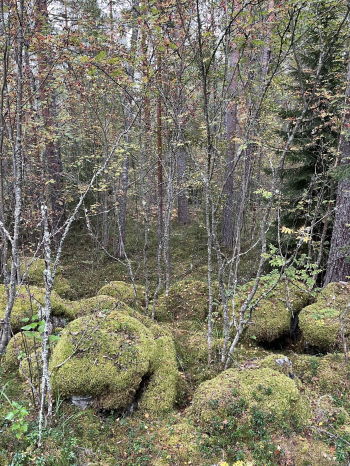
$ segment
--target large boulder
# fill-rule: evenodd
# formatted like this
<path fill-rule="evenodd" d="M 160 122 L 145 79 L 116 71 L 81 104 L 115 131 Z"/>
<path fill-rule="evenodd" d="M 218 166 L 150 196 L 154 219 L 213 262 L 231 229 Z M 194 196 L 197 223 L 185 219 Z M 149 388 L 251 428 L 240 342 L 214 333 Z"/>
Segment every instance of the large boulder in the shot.
<path fill-rule="evenodd" d="M 28 287 L 22 286 L 17 289 L 17 294 L 12 311 L 11 318 L 11 325 L 13 333 L 17 333 L 25 324 L 23 319 L 30 319 L 34 316 L 39 313 L 39 315 L 44 304 L 45 290 L 34 286 Z M 64 320 L 69 321 L 75 318 L 75 315 L 70 306 L 71 303 L 61 298 L 53 291 L 51 297 L 51 306 L 52 316 Z M 5 287 L 4 285 L 0 285 L 0 319 L 3 319 L 7 303 L 7 297 Z"/>
<path fill-rule="evenodd" d="M 139 308 L 144 306 L 145 292 L 145 288 L 141 285 L 135 284 L 135 288 L 137 297 L 137 301 L 135 298 L 134 290 L 132 285 L 122 281 L 112 281 L 104 286 L 99 290 L 97 294 L 102 295 L 110 296 L 125 303 L 129 306 Z"/>
<path fill-rule="evenodd" d="M 178 374 L 174 344 L 170 335 L 147 318 L 136 313 L 134 318 L 127 312 L 114 310 L 110 312 L 100 312 L 92 316 L 81 317 L 72 322 L 62 331 L 61 339 L 54 348 L 50 364 L 53 391 L 64 398 L 70 398 L 74 396 L 91 396 L 95 407 L 107 410 L 131 410 L 137 404 L 142 409 L 155 413 L 169 411 L 175 402 L 177 393 Z"/>
<path fill-rule="evenodd" d="M 258 369 L 254 368 L 246 370 L 230 369 L 223 372 L 214 379 L 207 381 L 200 385 L 194 396 L 190 414 L 196 418 L 202 426 L 210 426 L 214 418 L 219 427 L 225 419 L 232 419 L 235 428 L 244 424 L 254 422 L 254 413 L 259 411 L 261 418 L 265 417 L 270 421 L 265 427 L 269 429 L 278 429 L 283 423 L 293 423 L 297 421 L 300 425 L 305 424 L 310 417 L 310 407 L 306 399 L 301 395 L 295 382 L 289 377 L 268 367 Z"/>
<path fill-rule="evenodd" d="M 308 294 L 304 291 L 304 286 L 299 282 L 280 279 L 271 292 L 264 296 L 275 283 L 278 277 L 273 274 L 261 277 L 253 302 L 260 298 L 262 298 L 253 312 L 253 317 L 250 323 L 246 328 L 243 338 L 252 339 L 259 343 L 270 342 L 279 338 L 287 336 L 290 334 L 292 319 L 307 303 L 309 298 Z M 240 287 L 235 298 L 235 308 L 238 313 L 246 298 L 253 288 L 254 281 L 252 281 Z M 291 308 L 286 304 L 289 301 Z"/>
<path fill-rule="evenodd" d="M 208 284 L 202 281 L 186 279 L 186 280 L 179 281 L 170 286 L 167 297 L 165 294 L 159 297 L 157 308 L 156 317 L 159 321 L 187 321 L 196 320 L 203 323 L 207 317 L 209 300 L 209 291 Z M 218 288 L 215 284 L 213 292 L 216 304 L 218 297 Z"/>
<path fill-rule="evenodd" d="M 313 346 L 320 352 L 327 352 L 342 348 L 340 319 L 350 301 L 350 284 L 344 283 L 330 283 L 319 293 L 315 303 L 303 308 L 299 315 L 299 327 L 302 331 L 305 344 Z M 350 309 L 344 321 L 345 336 L 348 337 L 350 332 Z"/>
<path fill-rule="evenodd" d="M 70 302 L 69 306 L 71 310 L 74 314 L 75 318 L 91 315 L 98 312 L 104 312 L 109 311 L 123 307 L 127 306 L 126 304 L 110 296 L 98 295 L 99 296 L 79 300 Z M 133 311 L 130 309 L 131 313 Z"/>

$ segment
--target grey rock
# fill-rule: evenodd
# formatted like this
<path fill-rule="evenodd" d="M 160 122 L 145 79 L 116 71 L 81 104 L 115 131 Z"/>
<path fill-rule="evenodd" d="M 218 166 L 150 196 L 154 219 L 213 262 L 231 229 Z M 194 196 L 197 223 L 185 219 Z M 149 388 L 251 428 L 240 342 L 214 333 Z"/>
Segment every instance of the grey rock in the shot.
<path fill-rule="evenodd" d="M 88 406 L 92 404 L 93 400 L 93 397 L 89 395 L 84 395 L 86 396 L 72 396 L 72 403 L 79 408 L 83 410 L 85 410 Z"/>

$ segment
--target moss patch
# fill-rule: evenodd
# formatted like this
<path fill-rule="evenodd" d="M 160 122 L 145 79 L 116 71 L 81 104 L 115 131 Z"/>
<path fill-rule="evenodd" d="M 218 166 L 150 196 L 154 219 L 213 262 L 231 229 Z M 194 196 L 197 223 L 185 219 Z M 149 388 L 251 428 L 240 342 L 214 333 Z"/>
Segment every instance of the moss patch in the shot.
<path fill-rule="evenodd" d="M 122 310 L 122 307 L 126 307 L 126 304 L 123 303 L 110 296 L 100 295 L 95 297 L 83 299 L 78 301 L 71 302 L 69 306 L 74 314 L 75 318 L 91 315 L 97 312 L 103 312 L 110 311 L 114 309 Z M 129 308 L 129 312 L 133 312 L 131 308 Z"/>
<path fill-rule="evenodd" d="M 12 332 L 17 333 L 25 323 L 23 321 L 24 318 L 30 318 L 38 313 L 44 304 L 44 299 L 45 293 L 44 289 L 32 286 L 29 289 L 30 294 L 25 286 L 21 286 L 19 290 L 12 311 L 11 320 Z M 51 298 L 52 316 L 61 317 L 71 321 L 75 316 L 70 307 L 70 303 L 61 298 L 53 290 Z M 6 291 L 4 285 L 0 285 L 0 318 L 3 318 L 5 312 L 7 301 Z"/>
<path fill-rule="evenodd" d="M 192 320 L 197 320 L 200 322 L 204 322 L 207 316 L 208 310 L 208 299 L 209 293 L 208 284 L 202 281 L 186 279 L 175 283 L 170 287 L 168 296 L 164 295 L 160 296 L 157 307 L 156 318 L 161 321 Z M 215 284 L 213 291 L 213 295 L 216 300 L 218 299 L 218 288 Z"/>
<path fill-rule="evenodd" d="M 108 284 L 104 286 L 99 290 L 98 295 L 104 295 L 111 296 L 119 300 L 124 302 L 132 307 L 144 307 L 144 300 L 145 290 L 144 286 L 135 284 L 135 286 L 137 297 L 137 305 L 136 301 L 133 288 L 131 284 L 128 284 L 122 281 L 113 281 Z"/>
<path fill-rule="evenodd" d="M 35 258 L 32 264 L 30 265 L 28 271 L 27 268 L 28 266 L 33 259 L 31 258 L 23 258 L 21 264 L 21 272 L 22 276 L 27 271 L 26 283 L 31 286 L 44 287 L 44 282 L 43 275 L 45 268 L 45 262 L 43 259 Z M 60 266 L 55 274 L 54 290 L 60 297 L 69 299 L 72 298 L 72 291 L 68 282 L 66 278 L 63 277 L 62 273 L 62 269 Z"/>
<path fill-rule="evenodd" d="M 146 380 L 149 385 L 142 397 L 140 403 L 141 409 L 157 412 L 167 411 L 171 408 L 176 398 L 177 370 L 174 346 L 172 340 L 166 335 L 156 338 L 151 329 L 151 324 L 148 329 L 143 323 L 124 312 L 113 311 L 105 314 L 101 312 L 91 317 L 82 317 L 69 324 L 62 332 L 62 338 L 54 349 L 51 362 L 51 369 L 73 355 L 64 365 L 53 373 L 52 384 L 55 391 L 58 387 L 61 396 L 67 398 L 76 395 L 93 395 L 95 406 L 105 409 L 124 409 L 131 403 L 142 381 Z"/>
<path fill-rule="evenodd" d="M 19 364 L 19 355 L 25 356 L 28 355 L 28 356 L 36 350 L 40 352 L 41 350 L 41 341 L 35 340 L 34 338 L 30 338 L 26 336 L 21 332 L 14 335 L 11 339 L 7 347 L 6 353 L 3 361 L 3 365 L 5 369 L 10 371 L 16 369 Z"/>
<path fill-rule="evenodd" d="M 306 400 L 301 396 L 294 381 L 280 373 L 270 368 L 263 368 L 240 371 L 236 369 L 230 369 L 222 373 L 214 379 L 203 383 L 196 392 L 190 412 L 196 419 L 205 424 L 211 421 L 213 417 L 217 417 L 223 421 L 231 412 L 235 412 L 238 423 L 244 423 L 252 419 L 252 410 L 258 409 L 275 419 L 269 427 L 274 428 L 278 427 L 278 422 L 283 419 L 287 422 L 295 421 L 302 425 L 310 418 L 310 408 Z"/>
<path fill-rule="evenodd" d="M 325 356 L 320 357 L 305 355 L 294 355 L 290 356 L 296 376 L 305 384 L 320 395 L 325 395 L 327 394 L 339 397 L 348 390 L 348 378 L 350 369 L 345 364 L 343 355 L 335 354 L 329 354 Z"/>
<path fill-rule="evenodd" d="M 329 283 L 318 295 L 317 301 L 313 304 L 306 307 L 300 312 L 299 319 L 299 326 L 303 333 L 303 337 L 306 342 L 323 352 L 332 351 L 337 348 L 341 348 L 342 346 L 340 335 L 340 322 L 339 317 L 341 316 L 350 300 L 350 285 L 338 283 Z M 345 321 L 346 337 L 350 332 L 350 311 Z"/>
<path fill-rule="evenodd" d="M 297 282 L 291 283 L 281 279 L 272 292 L 262 299 L 253 312 L 253 317 L 251 322 L 245 330 L 244 335 L 245 339 L 253 338 L 258 342 L 270 342 L 283 336 L 289 335 L 292 317 L 292 313 L 297 314 L 307 303 L 309 298 L 307 293 L 303 292 L 303 285 Z M 235 306 L 238 313 L 254 284 L 253 280 L 242 287 L 241 286 L 235 299 Z M 254 300 L 260 298 L 273 284 L 276 280 L 275 275 L 269 275 L 261 278 Z M 293 310 L 289 310 L 287 306 L 287 296 L 291 304 Z"/>

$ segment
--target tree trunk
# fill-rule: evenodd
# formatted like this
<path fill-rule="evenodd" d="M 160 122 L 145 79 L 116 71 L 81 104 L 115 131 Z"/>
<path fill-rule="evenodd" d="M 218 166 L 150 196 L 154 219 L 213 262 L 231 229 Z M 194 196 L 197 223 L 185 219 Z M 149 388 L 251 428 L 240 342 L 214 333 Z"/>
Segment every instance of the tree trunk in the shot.
<path fill-rule="evenodd" d="M 48 135 L 44 151 L 42 155 L 42 168 L 44 176 L 44 183 L 49 187 L 49 195 L 51 204 L 52 218 L 53 225 L 56 227 L 62 226 L 63 222 L 62 177 L 62 167 L 60 145 L 59 139 L 55 133 L 56 101 L 54 91 L 49 87 L 53 79 L 52 74 L 52 61 L 49 51 L 43 49 L 39 42 L 37 56 L 38 62 L 40 103 L 41 107 L 44 127 Z M 48 34 L 49 21 L 48 14 L 47 0 L 37 0 L 37 25 L 36 29 L 37 33 L 44 36 Z"/>
<path fill-rule="evenodd" d="M 341 281 L 347 281 L 350 274 L 350 230 L 349 226 L 350 220 L 350 181 L 347 174 L 350 166 L 350 139 L 349 135 L 350 117 L 350 53 L 349 55 L 346 94 L 346 111 L 344 118 L 343 133 L 341 137 L 341 153 L 340 170 L 345 173 L 345 177 L 340 181 L 338 185 L 335 216 L 330 250 L 327 265 L 326 273 L 324 281 L 324 286 L 332 282 Z"/>
<path fill-rule="evenodd" d="M 14 191 L 15 203 L 13 235 L 12 239 L 7 232 L 7 238 L 11 241 L 12 256 L 11 271 L 9 283 L 8 298 L 4 316 L 0 342 L 0 354 L 4 353 L 11 335 L 11 329 L 10 320 L 16 294 L 16 285 L 20 277 L 19 244 L 19 237 L 21 220 L 22 206 L 22 131 L 23 109 L 22 105 L 23 95 L 23 47 L 24 43 L 23 26 L 23 0 L 19 1 L 19 20 L 17 36 L 18 40 L 17 55 L 17 100 L 16 137 L 13 154 L 14 180 Z M 5 225 L 0 224 L 3 231 L 6 235 Z"/>
<path fill-rule="evenodd" d="M 235 100 L 237 96 L 238 83 L 236 77 L 239 58 L 239 52 L 236 47 L 231 53 L 230 60 L 230 72 L 229 93 L 230 101 L 227 107 L 226 116 L 227 152 L 226 177 L 224 185 L 223 193 L 226 197 L 223 208 L 222 223 L 222 230 L 221 234 L 223 247 L 232 248 L 233 244 L 233 222 L 234 200 L 234 189 L 233 174 L 235 162 L 235 143 L 234 138 L 236 137 L 237 125 L 237 104 Z"/>

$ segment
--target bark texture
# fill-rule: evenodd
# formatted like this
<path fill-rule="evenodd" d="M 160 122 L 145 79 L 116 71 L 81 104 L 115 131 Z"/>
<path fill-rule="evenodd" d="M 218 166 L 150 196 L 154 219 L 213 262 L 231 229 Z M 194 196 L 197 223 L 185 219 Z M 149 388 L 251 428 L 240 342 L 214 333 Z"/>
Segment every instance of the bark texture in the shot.
<path fill-rule="evenodd" d="M 348 173 L 350 169 L 350 137 L 349 133 L 350 117 L 350 54 L 349 57 L 347 77 L 346 98 L 346 112 L 344 116 L 344 124 L 341 142 L 341 154 L 340 171 L 344 174 L 344 178 L 338 184 L 336 208 L 331 245 L 324 282 L 324 286 L 331 282 L 342 281 L 347 281 L 350 274 L 350 182 Z"/>

